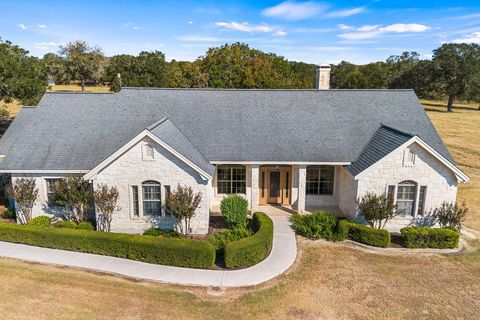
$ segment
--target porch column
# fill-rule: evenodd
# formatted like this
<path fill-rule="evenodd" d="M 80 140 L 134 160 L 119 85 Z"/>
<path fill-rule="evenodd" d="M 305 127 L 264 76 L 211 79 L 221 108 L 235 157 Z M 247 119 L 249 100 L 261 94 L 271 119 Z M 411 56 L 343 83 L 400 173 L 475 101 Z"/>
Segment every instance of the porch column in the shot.
<path fill-rule="evenodd" d="M 306 165 L 299 165 L 298 168 L 298 199 L 297 210 L 300 214 L 301 213 L 305 212 L 306 200 Z"/>
<path fill-rule="evenodd" d="M 251 195 L 250 199 L 251 201 L 250 206 L 252 213 L 256 211 L 258 211 L 259 201 L 259 165 L 251 165 L 251 180 L 250 178 L 251 184 Z"/>

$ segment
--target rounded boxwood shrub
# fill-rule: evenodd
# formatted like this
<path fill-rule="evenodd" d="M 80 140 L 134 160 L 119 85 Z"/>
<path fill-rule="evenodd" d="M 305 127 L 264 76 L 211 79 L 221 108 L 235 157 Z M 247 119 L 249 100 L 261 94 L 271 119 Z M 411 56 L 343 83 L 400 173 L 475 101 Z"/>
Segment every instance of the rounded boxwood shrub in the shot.
<path fill-rule="evenodd" d="M 51 223 L 51 219 L 47 216 L 39 216 L 34 218 L 33 218 L 27 223 L 29 226 L 33 226 L 38 227 L 47 228 L 49 227 Z"/>
<path fill-rule="evenodd" d="M 56 228 L 62 228 L 75 229 L 77 228 L 77 224 L 75 222 L 71 221 L 63 221 L 59 220 L 59 221 L 52 225 Z"/>
<path fill-rule="evenodd" d="M 81 222 L 77 225 L 76 226 L 77 229 L 86 230 L 90 230 L 90 231 L 94 230 L 94 228 L 92 224 L 90 222 L 84 221 L 85 222 Z"/>
<path fill-rule="evenodd" d="M 247 200 L 242 197 L 238 195 L 231 195 L 226 197 L 221 201 L 220 205 L 220 209 L 225 221 L 230 228 L 246 228 L 247 224 L 248 210 L 248 204 Z"/>
<path fill-rule="evenodd" d="M 112 256 L 157 264 L 184 267 L 209 269 L 213 267 L 215 259 L 215 249 L 209 242 L 190 239 L 182 239 L 147 237 L 140 235 L 122 234 L 63 228 L 40 228 L 21 225 L 0 223 L 0 241 L 19 243 L 43 247 Z"/>
<path fill-rule="evenodd" d="M 388 247 L 391 241 L 391 237 L 390 233 L 386 230 L 382 229 L 376 229 L 366 225 L 360 224 L 344 219 L 339 221 L 337 229 L 337 235 L 338 239 L 345 239 L 345 238 L 365 244 L 378 247 Z"/>
<path fill-rule="evenodd" d="M 224 249 L 224 253 L 225 263 L 227 268 L 244 268 L 255 265 L 265 259 L 270 253 L 273 243 L 273 235 L 274 229 L 273 222 L 265 213 L 259 212 L 254 213 L 252 222 L 255 233 L 251 236 L 240 240 L 228 243 Z"/>
<path fill-rule="evenodd" d="M 143 234 L 145 236 L 165 237 L 166 238 L 181 238 L 184 236 L 178 232 L 174 230 L 164 230 L 156 228 L 150 228 L 146 230 L 145 230 Z"/>
<path fill-rule="evenodd" d="M 251 236 L 254 233 L 250 230 L 245 228 L 238 228 L 236 229 L 229 229 L 217 232 L 214 234 L 208 237 L 207 241 L 213 245 L 221 255 L 225 246 L 229 243 Z"/>
<path fill-rule="evenodd" d="M 336 239 L 335 235 L 335 231 L 337 223 L 337 217 L 325 211 L 319 211 L 314 213 L 305 215 L 297 214 L 292 215 L 291 220 L 293 229 L 299 234 L 309 238 L 318 239 L 323 238 L 328 240 L 332 240 Z"/>
<path fill-rule="evenodd" d="M 0 215 L 5 219 L 15 219 L 15 214 L 14 210 L 13 210 L 9 208 L 5 209 Z"/>
<path fill-rule="evenodd" d="M 405 227 L 400 230 L 402 237 L 402 243 L 404 247 L 411 248 L 433 248 L 444 249 L 448 248 L 452 249 L 458 247 L 459 238 L 460 236 L 459 232 L 453 229 L 447 228 L 412 227 Z"/>

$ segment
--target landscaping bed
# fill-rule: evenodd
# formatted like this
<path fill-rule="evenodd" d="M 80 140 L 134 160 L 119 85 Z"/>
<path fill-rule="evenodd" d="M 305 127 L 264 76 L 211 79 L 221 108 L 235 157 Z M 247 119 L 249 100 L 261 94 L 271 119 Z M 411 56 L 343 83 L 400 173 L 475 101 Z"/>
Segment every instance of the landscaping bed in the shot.
<path fill-rule="evenodd" d="M 333 241 L 341 241 L 347 239 L 364 244 L 376 247 L 388 248 L 386 247 L 397 248 L 401 247 L 410 248 L 421 248 L 452 249 L 458 247 L 460 234 L 457 230 L 450 228 L 407 227 L 401 230 L 401 235 L 392 235 L 387 230 L 374 228 L 367 225 L 357 223 L 343 218 L 339 218 L 325 211 L 320 211 L 307 215 L 301 215 L 297 214 L 293 215 L 291 219 L 294 230 L 299 234 L 312 239 L 319 239 L 321 238 Z"/>
<path fill-rule="evenodd" d="M 0 241 L 19 243 L 43 247 L 119 257 L 150 263 L 181 267 L 209 269 L 213 268 L 215 260 L 215 248 L 207 242 L 184 238 L 180 239 L 144 236 L 140 235 L 122 234 L 65 228 L 38 227 L 40 226 L 6 224 L 0 223 Z"/>

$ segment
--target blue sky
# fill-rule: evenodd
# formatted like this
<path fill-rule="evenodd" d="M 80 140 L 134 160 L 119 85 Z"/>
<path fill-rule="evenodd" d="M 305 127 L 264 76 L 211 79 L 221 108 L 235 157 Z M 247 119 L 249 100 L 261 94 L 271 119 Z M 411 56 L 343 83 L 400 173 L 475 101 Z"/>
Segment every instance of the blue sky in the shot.
<path fill-rule="evenodd" d="M 58 46 L 67 42 L 80 39 L 100 46 L 107 55 L 124 53 L 135 54 L 143 50 L 160 50 L 166 54 L 167 59 L 192 60 L 204 54 L 209 47 L 240 41 L 258 49 L 283 55 L 288 59 L 313 63 L 337 63 L 343 60 L 359 63 L 385 60 L 388 56 L 406 51 L 416 51 L 424 57 L 429 57 L 433 49 L 446 42 L 480 42 L 480 1 L 408 1 L 300 1 L 124 1 L 120 0 L 74 1 L 10 1 L 0 0 L 3 15 L 0 21 L 0 38 L 14 42 L 37 56 L 58 51 Z"/>

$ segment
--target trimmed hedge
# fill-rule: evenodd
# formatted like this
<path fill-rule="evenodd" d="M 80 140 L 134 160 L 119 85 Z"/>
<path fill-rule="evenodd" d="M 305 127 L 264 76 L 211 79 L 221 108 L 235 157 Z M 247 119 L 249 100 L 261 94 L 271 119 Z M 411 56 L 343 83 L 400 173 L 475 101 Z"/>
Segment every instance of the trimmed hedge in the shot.
<path fill-rule="evenodd" d="M 213 267 L 215 259 L 215 248 L 207 242 L 189 239 L 179 239 L 148 237 L 140 235 L 120 234 L 81 230 L 74 230 L 66 228 L 40 228 L 28 226 L 0 223 L 0 241 L 19 243 L 43 247 L 111 256 L 164 265 L 183 267 L 208 269 Z"/>
<path fill-rule="evenodd" d="M 227 268 L 244 268 L 252 266 L 264 260 L 269 254 L 271 250 L 273 242 L 273 222 L 265 213 L 257 212 L 253 216 L 253 229 L 256 233 L 249 237 L 236 241 L 228 243 L 224 249 L 224 253 L 225 263 Z"/>
<path fill-rule="evenodd" d="M 339 240 L 347 238 L 361 243 L 373 246 L 380 247 L 388 247 L 391 241 L 391 237 L 390 233 L 386 230 L 382 229 L 376 229 L 366 225 L 360 224 L 344 219 L 339 221 L 337 228 L 337 232 Z"/>
<path fill-rule="evenodd" d="M 439 228 L 417 227 L 405 227 L 400 230 L 403 239 L 402 244 L 407 248 L 433 248 L 444 249 L 449 248 L 453 249 L 458 247 L 458 244 L 460 235 L 458 231 L 452 229 L 446 228 Z"/>
<path fill-rule="evenodd" d="M 245 228 L 238 228 L 236 229 L 228 229 L 221 231 L 215 233 L 207 238 L 207 241 L 213 245 L 216 249 L 218 254 L 222 255 L 224 247 L 229 243 L 243 239 L 252 236 L 253 232 L 249 229 Z"/>
<path fill-rule="evenodd" d="M 71 221 L 62 221 L 60 220 L 56 222 L 53 225 L 54 228 L 62 228 L 75 229 L 77 228 L 77 224 L 75 222 Z"/>
<path fill-rule="evenodd" d="M 336 240 L 335 230 L 337 223 L 337 217 L 325 211 L 320 211 L 310 214 L 303 215 L 299 214 L 295 214 L 291 216 L 291 220 L 293 229 L 299 234 L 309 238 L 317 239 L 324 238 L 328 240 Z"/>
<path fill-rule="evenodd" d="M 48 228 L 49 227 L 51 223 L 51 219 L 47 216 L 40 216 L 33 218 L 27 222 L 27 225 L 32 226 L 40 227 L 44 228 Z"/>
<path fill-rule="evenodd" d="M 164 230 L 156 228 L 150 228 L 146 230 L 145 230 L 143 234 L 145 236 L 163 237 L 166 238 L 180 238 L 184 237 L 183 235 L 178 232 L 174 230 Z"/>
<path fill-rule="evenodd" d="M 89 222 L 85 221 L 84 222 L 80 222 L 76 227 L 78 229 L 84 230 L 88 230 L 93 231 L 94 229 L 93 225 Z"/>

